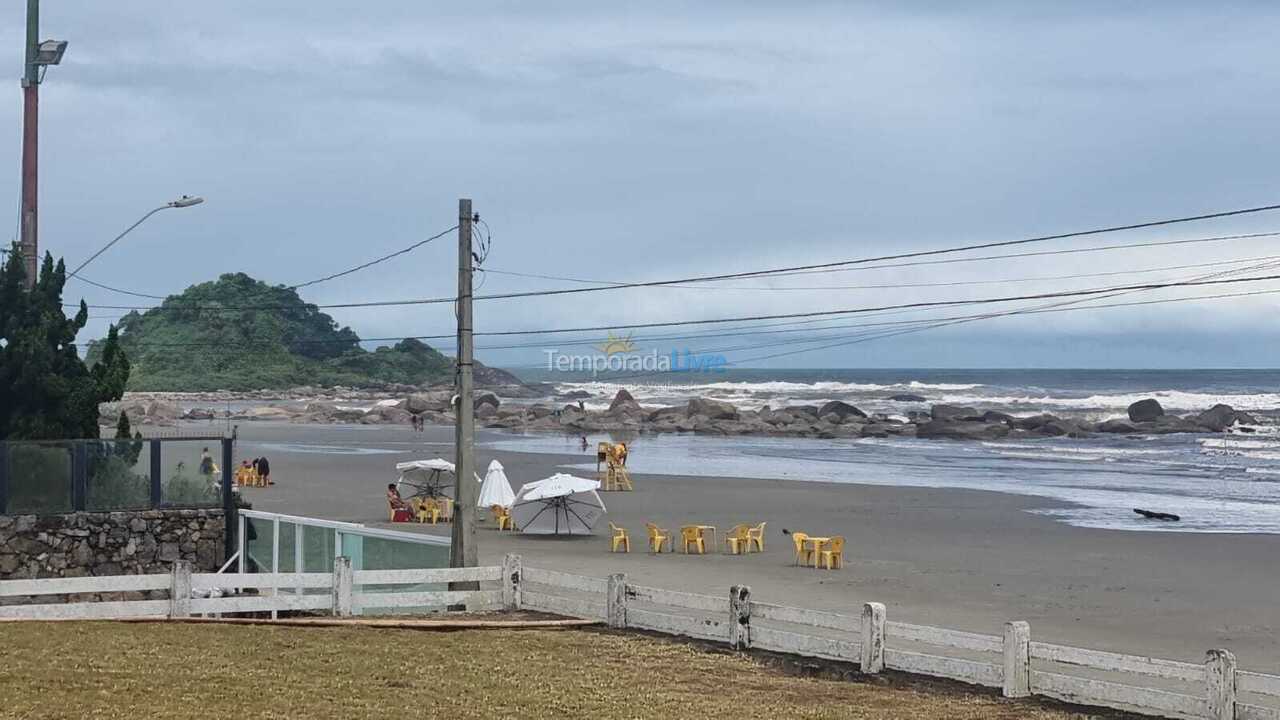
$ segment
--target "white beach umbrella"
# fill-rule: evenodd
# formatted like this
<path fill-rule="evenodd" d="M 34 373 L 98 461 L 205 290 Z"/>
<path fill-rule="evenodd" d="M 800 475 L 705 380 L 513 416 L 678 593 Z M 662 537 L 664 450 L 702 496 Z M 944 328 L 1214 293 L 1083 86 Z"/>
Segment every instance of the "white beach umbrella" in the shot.
<path fill-rule="evenodd" d="M 414 489 L 410 496 L 423 496 L 436 497 L 450 494 L 444 490 L 453 486 L 452 478 L 446 478 L 444 472 L 452 475 L 455 471 L 454 464 L 441 458 L 396 463 L 396 469 L 400 474 L 398 485 L 407 485 Z"/>
<path fill-rule="evenodd" d="M 484 508 L 496 505 L 509 508 L 514 501 L 515 496 L 501 463 L 495 459 L 489 465 L 479 493 L 477 503 L 478 507 Z"/>
<path fill-rule="evenodd" d="M 591 534 L 592 527 L 607 510 L 597 492 L 599 482 L 560 473 L 540 481 L 525 484 L 515 496 L 511 510 L 512 516 L 516 526 L 521 532 L 529 534 Z"/>

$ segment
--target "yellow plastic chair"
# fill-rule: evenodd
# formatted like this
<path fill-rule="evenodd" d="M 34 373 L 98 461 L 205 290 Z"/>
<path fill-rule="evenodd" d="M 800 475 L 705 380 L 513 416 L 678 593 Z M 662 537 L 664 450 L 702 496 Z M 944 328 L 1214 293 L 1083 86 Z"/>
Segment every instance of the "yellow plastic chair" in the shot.
<path fill-rule="evenodd" d="M 417 510 L 417 518 L 420 523 L 430 522 L 433 526 L 437 524 L 440 518 L 440 505 L 434 500 L 430 499 L 422 501 Z"/>
<path fill-rule="evenodd" d="M 820 568 L 824 563 L 827 569 L 838 569 L 843 567 L 843 547 L 846 540 L 841 536 L 834 536 L 824 545 L 825 549 L 820 554 L 818 562 Z"/>
<path fill-rule="evenodd" d="M 736 555 L 748 552 L 750 545 L 749 526 L 743 524 L 739 524 L 728 530 L 725 535 L 724 541 L 729 552 Z"/>
<path fill-rule="evenodd" d="M 667 544 L 670 551 L 672 539 L 670 531 L 659 527 L 652 523 L 646 523 L 646 530 L 647 528 L 650 551 L 654 553 L 661 553 L 663 544 Z"/>
<path fill-rule="evenodd" d="M 797 532 L 792 532 L 791 536 L 795 545 L 796 561 L 796 565 L 804 564 L 808 565 L 813 554 L 813 550 L 806 548 L 805 544 L 809 536 L 805 533 Z"/>
<path fill-rule="evenodd" d="M 499 531 L 513 529 L 512 519 L 508 509 L 500 505 L 495 504 L 490 507 L 491 512 L 497 525 Z"/>
<path fill-rule="evenodd" d="M 696 526 L 686 526 L 681 528 L 681 534 L 683 553 L 689 554 L 690 544 L 697 549 L 698 554 L 705 554 L 705 541 L 701 529 Z"/>
<path fill-rule="evenodd" d="M 747 552 L 751 552 L 754 544 L 756 552 L 764 552 L 764 539 L 766 522 L 761 522 L 760 524 L 748 530 Z"/>
<path fill-rule="evenodd" d="M 611 538 L 611 552 L 617 552 L 619 546 L 623 547 L 625 552 L 629 553 L 630 549 L 629 539 L 629 535 L 625 529 L 617 526 L 612 522 L 609 522 L 610 528 L 613 534 Z"/>

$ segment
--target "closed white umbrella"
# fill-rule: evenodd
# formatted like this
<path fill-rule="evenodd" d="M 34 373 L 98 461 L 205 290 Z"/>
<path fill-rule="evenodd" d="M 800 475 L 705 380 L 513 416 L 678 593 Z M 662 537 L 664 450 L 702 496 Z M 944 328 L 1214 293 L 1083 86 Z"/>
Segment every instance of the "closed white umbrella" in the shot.
<path fill-rule="evenodd" d="M 501 463 L 495 459 L 489 465 L 479 493 L 477 507 L 486 508 L 495 505 L 508 508 L 513 504 L 515 496 Z"/>
<path fill-rule="evenodd" d="M 560 473 L 546 479 L 524 485 L 514 498 L 511 513 L 516 526 L 521 532 L 529 534 L 578 535 L 590 534 L 595 523 L 607 511 L 597 492 L 599 482 Z"/>

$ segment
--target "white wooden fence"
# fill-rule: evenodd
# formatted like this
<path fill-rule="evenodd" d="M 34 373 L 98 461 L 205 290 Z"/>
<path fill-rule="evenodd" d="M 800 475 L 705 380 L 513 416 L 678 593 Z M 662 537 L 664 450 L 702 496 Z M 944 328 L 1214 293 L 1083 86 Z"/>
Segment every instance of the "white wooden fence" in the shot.
<path fill-rule="evenodd" d="M 353 571 L 348 557 L 337 557 L 333 573 L 193 574 L 189 562 L 178 561 L 170 574 L 0 581 L 0 599 L 167 590 L 168 599 L 0 605 L 0 620 L 104 619 L 282 611 L 320 611 L 345 616 L 364 611 L 449 608 L 531 610 L 601 621 L 616 629 L 633 628 L 726 643 L 736 649 L 757 649 L 859 664 L 861 672 L 872 674 L 893 670 L 999 688 L 1006 697 L 1044 696 L 1069 702 L 1182 718 L 1221 720 L 1280 720 L 1280 676 L 1238 670 L 1234 656 L 1227 650 L 1210 650 L 1203 664 L 1182 662 L 1035 642 L 1027 622 L 1006 622 L 1002 637 L 889 621 L 883 604 L 865 603 L 857 616 L 753 601 L 748 586 L 733 586 L 725 596 L 694 594 L 628 583 L 625 574 L 597 578 L 523 566 L 519 556 L 509 555 L 501 566 L 453 569 L 376 570 Z M 475 582 L 486 589 L 461 591 L 419 589 L 454 582 Z M 208 597 L 208 588 L 231 588 L 238 592 L 224 597 Z M 390 585 L 408 589 L 375 591 Z"/>

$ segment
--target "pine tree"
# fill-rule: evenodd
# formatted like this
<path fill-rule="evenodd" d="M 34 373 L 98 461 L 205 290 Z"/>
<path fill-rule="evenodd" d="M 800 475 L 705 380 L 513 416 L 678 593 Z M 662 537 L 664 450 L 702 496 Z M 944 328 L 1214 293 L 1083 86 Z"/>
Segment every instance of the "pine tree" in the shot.
<path fill-rule="evenodd" d="M 113 325 L 104 344 L 101 360 L 90 370 L 76 351 L 75 337 L 88 321 L 88 308 L 82 300 L 75 316 L 68 319 L 63 309 L 62 294 L 66 279 L 65 265 L 46 254 L 33 290 L 25 291 L 26 272 L 19 247 L 15 244 L 0 271 L 0 439 L 47 439 L 98 438 L 98 403 L 119 400 L 129 375 L 129 366 Z"/>

